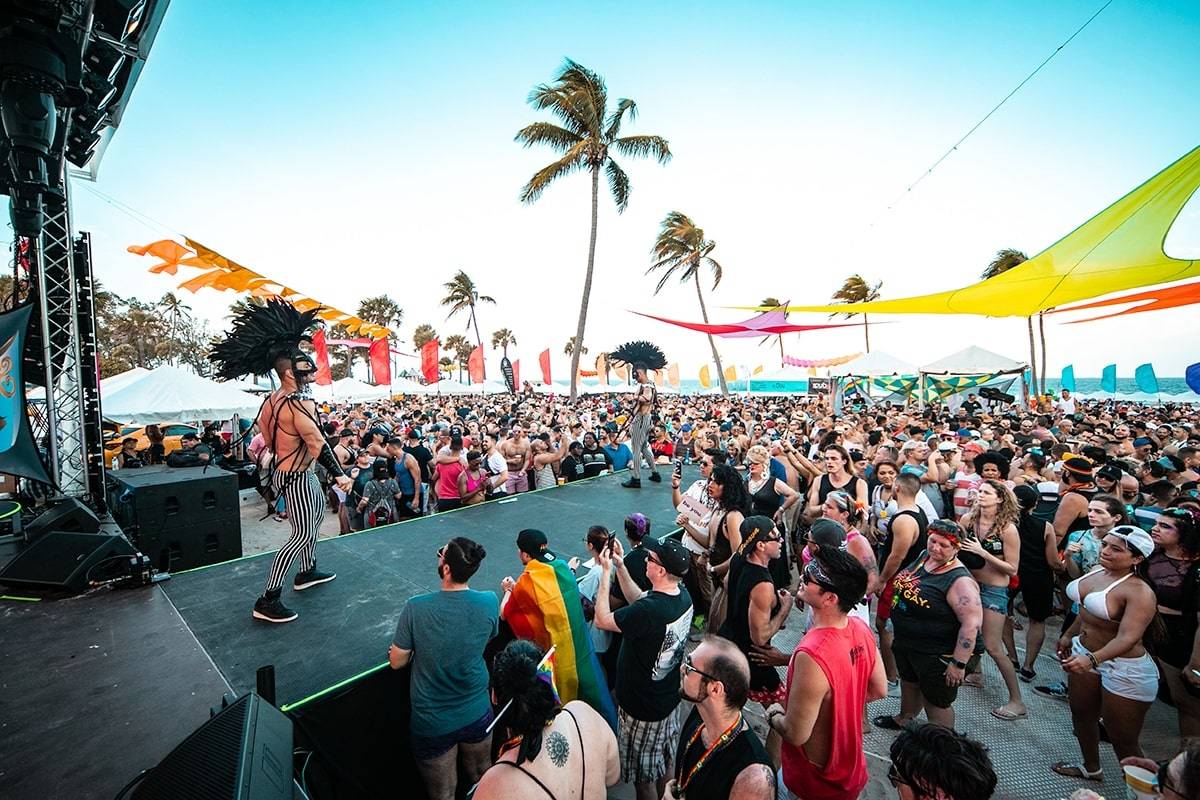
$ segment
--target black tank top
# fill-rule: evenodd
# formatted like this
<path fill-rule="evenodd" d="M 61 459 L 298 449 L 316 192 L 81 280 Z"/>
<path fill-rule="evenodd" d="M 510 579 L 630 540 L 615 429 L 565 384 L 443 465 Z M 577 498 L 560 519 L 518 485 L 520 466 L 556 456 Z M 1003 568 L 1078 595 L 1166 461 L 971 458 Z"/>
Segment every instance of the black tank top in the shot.
<path fill-rule="evenodd" d="M 751 494 L 752 509 L 753 514 L 771 517 L 780 509 L 780 497 L 776 489 L 776 479 L 766 472 L 766 478 L 762 486 L 755 492 Z M 749 478 L 746 485 L 749 490 Z"/>
<path fill-rule="evenodd" d="M 686 797 L 690 800 L 727 800 L 737 778 L 746 767 L 756 764 L 762 764 L 773 770 L 770 759 L 759 739 L 748 726 L 744 726 L 742 732 L 716 753 L 691 777 L 686 786 Z M 692 742 L 692 737 L 702 723 L 698 711 L 693 709 L 684 724 L 680 735 L 675 770 L 675 777 L 677 784 L 685 778 L 706 750 L 702 735 Z"/>
<path fill-rule="evenodd" d="M 926 548 L 928 521 L 927 517 L 921 509 L 917 508 L 899 512 L 887 520 L 887 534 L 883 542 L 879 558 L 879 562 L 881 566 L 887 561 L 892 550 L 894 540 L 893 533 L 893 526 L 896 520 L 903 516 L 910 516 L 916 520 L 918 527 L 918 535 L 905 554 L 900 564 L 902 569 L 912 564 Z"/>
<path fill-rule="evenodd" d="M 851 476 L 850 480 L 844 485 L 839 487 L 833 485 L 828 475 L 826 474 L 821 476 L 818 492 L 818 499 L 820 503 L 824 503 L 828 495 L 834 491 L 845 491 L 853 498 L 857 498 L 857 484 L 860 479 L 856 476 Z"/>
<path fill-rule="evenodd" d="M 947 655 L 954 652 L 960 623 L 945 595 L 955 581 L 963 577 L 971 578 L 971 573 L 961 563 L 941 573 L 928 573 L 924 566 L 924 554 L 920 554 L 920 563 L 910 570 L 902 570 L 893 581 L 893 606 L 891 617 L 896 641 L 915 652 L 924 654 Z"/>
<path fill-rule="evenodd" d="M 1021 514 L 1018 525 L 1018 531 L 1020 539 L 1020 556 L 1018 566 L 1018 576 L 1026 576 L 1045 575 L 1051 571 L 1045 556 L 1045 532 L 1046 522 L 1026 512 Z"/>
<path fill-rule="evenodd" d="M 718 634 L 733 642 L 748 656 L 751 652 L 751 638 L 748 615 L 751 602 L 750 598 L 752 590 L 760 583 L 766 582 L 774 588 L 774 579 L 769 569 L 746 559 L 740 554 L 734 556 L 729 575 L 728 594 L 729 599 L 727 616 Z M 750 663 L 750 688 L 757 690 L 773 690 L 779 686 L 780 680 L 777 670 L 773 667 Z M 772 605 L 772 615 L 778 610 L 779 601 L 777 597 Z"/>

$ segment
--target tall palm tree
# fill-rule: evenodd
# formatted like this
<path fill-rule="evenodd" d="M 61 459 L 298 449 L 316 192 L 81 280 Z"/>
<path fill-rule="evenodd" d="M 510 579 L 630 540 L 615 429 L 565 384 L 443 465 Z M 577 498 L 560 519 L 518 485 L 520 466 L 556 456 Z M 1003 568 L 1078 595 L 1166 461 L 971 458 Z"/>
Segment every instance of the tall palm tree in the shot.
<path fill-rule="evenodd" d="M 600 171 L 605 171 L 611 193 L 619 214 L 627 207 L 630 189 L 628 176 L 612 157 L 612 153 L 633 157 L 651 156 L 664 165 L 671 157 L 667 139 L 654 135 L 619 136 L 626 114 L 631 121 L 636 117 L 637 107 L 633 100 L 621 98 L 609 112 L 606 84 L 600 75 L 568 59 L 553 82 L 535 87 L 527 100 L 536 110 L 548 110 L 561 124 L 535 122 L 517 133 L 516 140 L 528 147 L 542 143 L 562 154 L 561 158 L 536 172 L 521 191 L 522 202 L 532 203 L 557 179 L 580 169 L 588 169 L 591 179 L 591 225 L 587 265 L 571 360 L 571 401 L 577 398 L 577 378 L 593 276 L 597 235 Z"/>
<path fill-rule="evenodd" d="M 1023 252 L 1009 247 L 998 251 L 981 275 L 982 279 L 987 280 L 1002 274 L 1028 260 L 1028 256 Z M 1027 320 L 1027 324 L 1030 352 L 1031 390 L 1037 394 L 1038 388 L 1038 377 L 1039 373 L 1033 325 L 1033 317 L 1029 316 Z M 1044 337 L 1043 339 L 1043 356 L 1044 354 Z M 1045 367 L 1044 359 L 1041 367 Z"/>
<path fill-rule="evenodd" d="M 846 278 L 842 286 L 833 294 L 832 299 L 836 304 L 852 304 L 868 302 L 872 302 L 879 299 L 882 281 L 876 282 L 872 287 L 861 275 L 856 273 Z M 870 353 L 869 327 L 868 315 L 863 313 L 863 321 L 866 351 Z M 839 315 L 849 318 L 856 314 L 847 312 Z"/>
<path fill-rule="evenodd" d="M 481 295 L 473 281 L 463 270 L 459 270 L 451 281 L 445 282 L 444 287 L 447 292 L 447 296 L 441 300 L 441 305 L 451 308 L 447 320 L 464 310 L 468 312 L 468 325 L 474 327 L 478 344 L 482 351 L 482 341 L 476 315 L 476 306 L 480 303 L 496 304 L 494 298 L 486 295 Z"/>
<path fill-rule="evenodd" d="M 456 334 L 447 337 L 443 345 L 447 351 L 454 354 L 454 358 L 458 368 L 460 383 L 462 380 L 462 376 L 463 368 L 469 358 L 472 348 L 470 342 L 462 334 Z"/>
<path fill-rule="evenodd" d="M 570 356 L 574 353 L 575 347 L 576 337 L 572 336 L 568 340 L 564 349 L 564 355 Z M 585 345 L 580 348 L 580 354 L 585 355 L 589 352 L 588 348 Z"/>
<path fill-rule="evenodd" d="M 403 311 L 398 303 L 387 295 L 380 295 L 364 298 L 359 302 L 356 314 L 359 318 L 369 323 L 386 327 L 392 330 L 389 340 L 394 344 L 398 338 L 396 331 L 403 320 Z"/>
<path fill-rule="evenodd" d="M 169 340 L 173 346 L 177 340 L 177 332 L 180 322 L 189 318 L 191 307 L 183 303 L 175 293 L 167 292 L 162 296 L 157 305 L 164 313 L 169 324 Z M 167 355 L 174 355 L 169 351 Z M 171 358 L 172 364 L 175 359 Z"/>
<path fill-rule="evenodd" d="M 507 346 L 517 345 L 517 340 L 514 334 L 508 328 L 503 328 L 492 333 L 491 343 L 492 349 L 501 348 L 505 358 L 507 358 Z"/>
<path fill-rule="evenodd" d="M 779 310 L 786 306 L 784 302 L 772 296 L 763 299 L 759 305 L 774 310 Z M 780 354 L 780 362 L 781 368 L 784 364 L 784 345 L 781 333 L 776 336 L 778 342 Z M 771 338 L 768 336 L 760 340 L 760 346 Z"/>
<path fill-rule="evenodd" d="M 438 338 L 438 334 L 431 324 L 419 324 L 413 332 L 412 341 L 414 347 L 419 350 L 431 340 Z"/>
<path fill-rule="evenodd" d="M 722 266 L 710 256 L 716 245 L 715 241 L 705 239 L 703 229 L 696 226 L 690 218 L 678 211 L 672 211 L 667 214 L 662 223 L 652 251 L 655 260 L 647 270 L 647 274 L 662 271 L 654 293 L 658 294 L 670 278 L 677 274 L 681 283 L 693 282 L 705 324 L 709 322 L 706 306 L 702 292 L 699 272 L 702 266 L 708 266 L 712 271 L 714 291 L 722 278 Z M 711 351 L 716 364 L 722 395 L 728 395 L 728 388 L 720 358 L 712 335 L 708 334 Z"/>

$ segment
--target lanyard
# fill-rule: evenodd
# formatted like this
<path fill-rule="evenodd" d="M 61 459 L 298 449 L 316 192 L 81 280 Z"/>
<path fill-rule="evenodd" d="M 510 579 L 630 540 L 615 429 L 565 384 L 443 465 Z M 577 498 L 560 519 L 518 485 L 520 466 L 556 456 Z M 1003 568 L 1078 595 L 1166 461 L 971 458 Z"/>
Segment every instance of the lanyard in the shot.
<path fill-rule="evenodd" d="M 743 722 L 743 718 L 740 712 L 738 718 L 727 728 L 721 734 L 703 754 L 687 773 L 681 777 L 677 784 L 678 790 L 677 798 L 685 796 L 686 789 L 693 777 L 715 753 L 722 749 L 734 739 Z M 686 754 L 703 733 L 705 727 L 702 722 L 689 740 L 684 752 Z"/>

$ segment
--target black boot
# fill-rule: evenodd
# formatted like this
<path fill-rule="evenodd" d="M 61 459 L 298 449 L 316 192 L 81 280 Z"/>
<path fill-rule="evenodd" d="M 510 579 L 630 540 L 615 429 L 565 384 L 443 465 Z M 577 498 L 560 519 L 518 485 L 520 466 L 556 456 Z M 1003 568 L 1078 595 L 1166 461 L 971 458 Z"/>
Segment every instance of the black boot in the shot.
<path fill-rule="evenodd" d="M 661 483 L 662 481 L 662 477 L 660 473 L 656 470 L 651 473 L 649 477 L 650 482 Z"/>
<path fill-rule="evenodd" d="M 641 488 L 641 482 L 639 478 L 631 477 L 625 481 L 621 483 L 621 486 L 625 488 Z"/>
<path fill-rule="evenodd" d="M 256 601 L 252 614 L 254 618 L 276 623 L 284 623 L 292 621 L 298 618 L 298 614 L 286 607 L 280 600 L 281 590 L 275 589 L 267 592 Z"/>
<path fill-rule="evenodd" d="M 319 571 L 314 563 L 311 569 L 305 572 L 297 573 L 294 579 L 293 586 L 293 590 L 300 591 L 324 583 L 330 582 L 336 578 L 336 574 L 330 573 L 326 573 Z"/>

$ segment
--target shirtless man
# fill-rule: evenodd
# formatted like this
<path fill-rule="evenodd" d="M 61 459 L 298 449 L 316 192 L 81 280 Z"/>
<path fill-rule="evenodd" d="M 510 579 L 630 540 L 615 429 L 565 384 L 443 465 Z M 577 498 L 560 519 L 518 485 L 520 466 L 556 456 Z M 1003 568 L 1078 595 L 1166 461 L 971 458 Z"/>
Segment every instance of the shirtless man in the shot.
<path fill-rule="evenodd" d="M 302 313 L 284 301 L 274 299 L 261 306 L 251 305 L 235 319 L 228 338 L 214 346 L 209 357 L 216 364 L 218 377 L 228 379 L 275 370 L 280 386 L 263 402 L 256 423 L 273 458 L 270 467 L 272 493 L 284 496 L 292 534 L 275 556 L 263 595 L 254 603 L 253 618 L 279 623 L 290 622 L 299 616 L 280 601 L 284 578 L 296 557 L 300 556 L 300 569 L 292 583 L 297 592 L 333 580 L 336 576 L 316 569 L 315 546 L 325 505 L 319 482 L 311 466 L 319 461 L 344 494 L 353 485 L 323 434 L 315 401 L 307 396 L 306 389 L 315 378 L 316 367 L 310 356 L 299 349 L 299 342 L 309 340 L 307 332 L 316 322 L 317 309 Z"/>
<path fill-rule="evenodd" d="M 512 426 L 511 437 L 500 444 L 499 449 L 505 460 L 508 474 L 506 482 L 506 493 L 510 496 L 519 492 L 529 491 L 529 483 L 527 471 L 529 467 L 530 443 L 523 426 L 519 423 Z"/>
<path fill-rule="evenodd" d="M 634 364 L 634 372 L 638 386 L 634 399 L 634 407 L 630 425 L 631 447 L 633 458 L 630 464 L 632 476 L 621 484 L 624 488 L 640 488 L 641 461 L 644 454 L 651 469 L 650 480 L 654 482 L 661 482 L 662 478 L 657 469 L 655 458 L 649 446 L 649 436 L 651 428 L 651 417 L 658 392 L 653 383 L 649 381 L 645 364 Z"/>

